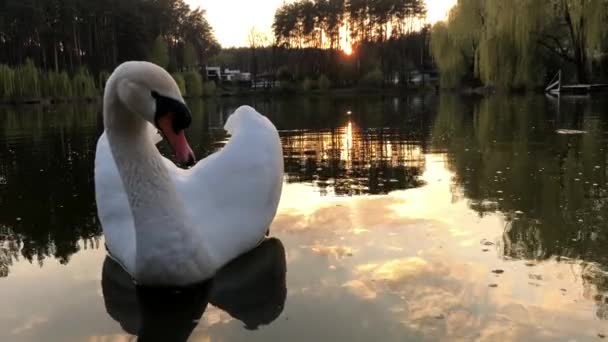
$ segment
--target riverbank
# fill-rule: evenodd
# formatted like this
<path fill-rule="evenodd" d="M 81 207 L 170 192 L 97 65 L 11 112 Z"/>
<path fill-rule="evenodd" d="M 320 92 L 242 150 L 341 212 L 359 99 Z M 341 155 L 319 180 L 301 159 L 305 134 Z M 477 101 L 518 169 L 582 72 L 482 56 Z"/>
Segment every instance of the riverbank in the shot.
<path fill-rule="evenodd" d="M 317 89 L 305 91 L 301 90 L 289 91 L 277 88 L 271 89 L 232 89 L 228 88 L 220 89 L 213 95 L 199 96 L 184 96 L 185 99 L 195 99 L 197 98 L 208 99 L 220 97 L 227 97 L 270 96 L 278 98 L 292 96 L 333 96 L 338 97 L 342 96 L 367 95 L 400 96 L 405 94 L 428 93 L 436 93 L 438 89 L 426 88 L 405 88 L 397 87 L 375 88 L 367 88 L 352 87 L 348 88 L 340 88 L 324 90 Z M 79 98 L 74 97 L 54 98 L 49 97 L 39 98 L 22 98 L 0 99 L 0 105 L 47 105 L 60 104 L 101 102 L 102 94 L 98 96 Z"/>
<path fill-rule="evenodd" d="M 94 96 L 96 97 L 72 98 L 32 98 L 10 99 L 0 99 L 0 105 L 42 105 L 65 104 L 91 103 L 97 102 L 101 102 L 102 96 Z"/>

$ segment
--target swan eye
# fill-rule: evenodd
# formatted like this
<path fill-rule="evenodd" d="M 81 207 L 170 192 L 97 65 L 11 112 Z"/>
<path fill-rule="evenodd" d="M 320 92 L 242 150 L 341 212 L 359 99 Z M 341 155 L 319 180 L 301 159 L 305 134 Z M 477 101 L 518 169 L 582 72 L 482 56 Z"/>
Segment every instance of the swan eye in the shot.
<path fill-rule="evenodd" d="M 181 130 L 188 128 L 190 126 L 192 118 L 190 111 L 185 104 L 175 99 L 161 95 L 155 91 L 151 91 L 152 96 L 156 102 L 156 111 L 154 117 L 154 123 L 158 129 L 158 122 L 160 118 L 170 114 L 172 118 L 173 131 L 177 134 Z"/>

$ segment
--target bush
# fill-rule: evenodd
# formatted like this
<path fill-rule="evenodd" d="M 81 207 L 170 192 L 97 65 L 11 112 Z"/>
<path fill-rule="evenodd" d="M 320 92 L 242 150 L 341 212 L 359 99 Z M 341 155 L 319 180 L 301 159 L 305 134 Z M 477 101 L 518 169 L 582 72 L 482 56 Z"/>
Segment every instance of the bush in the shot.
<path fill-rule="evenodd" d="M 99 89 L 105 89 L 105 85 L 111 74 L 109 72 L 105 71 L 101 71 L 99 75 Z"/>
<path fill-rule="evenodd" d="M 186 96 L 186 86 L 184 78 L 182 74 L 180 73 L 172 73 L 171 75 L 177 84 L 182 96 Z"/>
<path fill-rule="evenodd" d="M 169 66 L 170 61 L 169 52 L 167 44 L 164 39 L 159 35 L 155 40 L 150 54 L 148 58 L 149 61 L 156 64 L 165 69 Z"/>
<path fill-rule="evenodd" d="M 376 67 L 363 76 L 360 82 L 361 85 L 368 87 L 381 87 L 383 83 L 383 74 L 380 68 Z"/>
<path fill-rule="evenodd" d="M 46 73 L 43 83 L 43 96 L 47 97 L 58 98 L 69 98 L 73 96 L 73 89 L 72 82 L 69 76 L 65 71 L 59 72 L 50 71 Z"/>
<path fill-rule="evenodd" d="M 203 91 L 202 95 L 205 96 L 211 96 L 215 95 L 217 90 L 215 89 L 217 88 L 215 82 L 211 81 L 210 81 L 203 83 Z"/>
<path fill-rule="evenodd" d="M 10 98 L 14 96 L 15 90 L 15 74 L 14 70 L 7 65 L 2 64 L 0 67 L 0 98 Z"/>
<path fill-rule="evenodd" d="M 93 76 L 91 75 L 85 67 L 80 67 L 77 72 L 74 76 L 72 80 L 72 88 L 74 96 L 80 98 L 89 98 L 94 97 L 98 95 Z"/>
<path fill-rule="evenodd" d="M 278 87 L 281 92 L 288 93 L 292 93 L 296 92 L 297 88 L 297 87 L 296 83 L 291 81 L 286 80 L 284 81 L 280 81 L 279 83 L 279 87 Z"/>
<path fill-rule="evenodd" d="M 40 86 L 40 73 L 34 64 L 31 59 L 27 59 L 25 63 L 16 68 L 14 77 L 15 83 L 15 90 L 14 95 L 20 97 L 40 97 L 41 93 Z"/>
<path fill-rule="evenodd" d="M 308 92 L 312 89 L 313 83 L 309 78 L 305 78 L 302 82 L 300 87 L 304 92 Z"/>
<path fill-rule="evenodd" d="M 193 70 L 185 73 L 184 76 L 186 90 L 186 94 L 191 97 L 199 97 L 203 95 L 203 85 L 202 78 L 199 72 Z"/>
<path fill-rule="evenodd" d="M 323 91 L 327 91 L 330 88 L 331 84 L 331 83 L 327 76 L 323 75 L 322 75 L 318 78 L 317 82 L 318 84 L 318 88 Z"/>
<path fill-rule="evenodd" d="M 293 79 L 293 75 L 292 74 L 286 66 L 282 66 L 278 69 L 277 74 L 278 80 L 282 82 L 286 81 L 290 81 Z"/>

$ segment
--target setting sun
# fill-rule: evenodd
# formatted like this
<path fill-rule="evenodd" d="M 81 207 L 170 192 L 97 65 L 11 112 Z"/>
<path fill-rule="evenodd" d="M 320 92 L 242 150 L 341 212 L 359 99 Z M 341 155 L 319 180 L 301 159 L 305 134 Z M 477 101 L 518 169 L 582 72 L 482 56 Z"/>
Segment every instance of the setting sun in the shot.
<path fill-rule="evenodd" d="M 342 51 L 348 56 L 350 56 L 353 52 L 352 46 L 350 44 L 346 44 L 342 47 Z"/>
<path fill-rule="evenodd" d="M 427 14 L 427 23 L 433 24 L 439 21 L 445 20 L 451 8 L 456 4 L 457 0 L 426 0 Z"/>
<path fill-rule="evenodd" d="M 284 2 L 282 0 L 248 1 L 240 0 L 186 0 L 186 3 L 195 8 L 199 6 L 206 10 L 209 21 L 219 42 L 225 47 L 236 46 L 248 46 L 247 36 L 253 26 L 272 40 L 273 35 L 271 27 L 276 9 Z M 457 0 L 425 0 L 427 11 L 427 22 L 433 24 L 438 21 L 445 19 L 450 9 L 456 4 Z M 346 44 L 342 44 L 342 49 L 347 56 L 353 53 L 352 48 L 346 48 Z M 230 20 L 226 20 L 229 12 Z"/>

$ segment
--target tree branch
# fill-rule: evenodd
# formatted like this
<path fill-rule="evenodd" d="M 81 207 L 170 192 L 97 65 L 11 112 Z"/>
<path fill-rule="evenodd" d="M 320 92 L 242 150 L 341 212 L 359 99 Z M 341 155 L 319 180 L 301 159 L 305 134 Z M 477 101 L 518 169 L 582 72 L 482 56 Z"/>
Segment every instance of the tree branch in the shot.
<path fill-rule="evenodd" d="M 575 63 L 576 61 L 569 55 L 563 50 L 562 50 L 559 46 L 557 51 L 555 47 L 548 44 L 542 40 L 538 39 L 537 42 L 540 45 L 564 60 L 571 63 Z"/>

